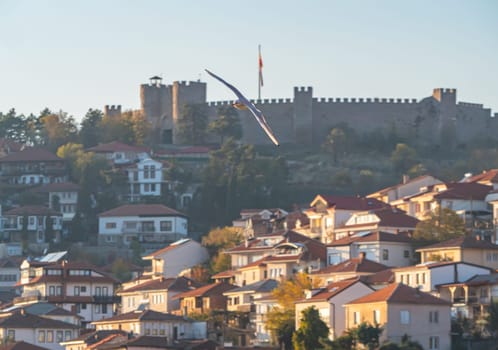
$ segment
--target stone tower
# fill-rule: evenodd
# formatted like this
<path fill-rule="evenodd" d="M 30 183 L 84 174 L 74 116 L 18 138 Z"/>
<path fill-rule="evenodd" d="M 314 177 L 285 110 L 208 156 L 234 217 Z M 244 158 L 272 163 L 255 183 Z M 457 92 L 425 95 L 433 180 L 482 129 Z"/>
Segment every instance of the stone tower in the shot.
<path fill-rule="evenodd" d="M 456 96 L 457 92 L 456 89 L 440 88 L 433 89 L 433 97 L 439 104 L 438 113 L 437 132 L 436 137 L 440 142 L 443 147 L 451 148 L 455 146 L 456 141 L 456 125 L 457 107 Z"/>
<path fill-rule="evenodd" d="M 293 127 L 294 135 L 294 142 L 298 144 L 311 145 L 313 141 L 313 91 L 312 87 L 294 87 L 294 112 L 293 117 L 294 129 Z"/>

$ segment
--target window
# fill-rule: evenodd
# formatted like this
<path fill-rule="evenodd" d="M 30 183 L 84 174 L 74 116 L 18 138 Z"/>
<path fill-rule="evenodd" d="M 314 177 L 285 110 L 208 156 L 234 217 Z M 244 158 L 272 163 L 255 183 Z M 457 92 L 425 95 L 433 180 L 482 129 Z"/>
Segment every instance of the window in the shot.
<path fill-rule="evenodd" d="M 151 179 L 155 178 L 155 167 L 156 166 L 152 165 L 151 164 L 149 172 L 150 176 L 150 178 L 153 178 Z"/>
<path fill-rule="evenodd" d="M 31 226 L 35 224 L 35 217 L 30 216 L 29 219 L 29 225 Z"/>
<path fill-rule="evenodd" d="M 86 291 L 86 286 L 81 286 L 80 289 L 82 293 L 85 293 Z"/>
<path fill-rule="evenodd" d="M 155 192 L 156 190 L 156 185 L 154 184 L 150 184 L 150 192 Z"/>
<path fill-rule="evenodd" d="M 109 295 L 108 292 L 108 287 L 102 287 L 102 294 L 103 296 L 107 296 Z"/>
<path fill-rule="evenodd" d="M 425 277 L 425 273 L 422 273 L 422 284 L 425 284 L 426 282 Z"/>
<path fill-rule="evenodd" d="M 57 296 L 61 296 L 62 294 L 62 286 L 56 286 L 56 294 Z"/>
<path fill-rule="evenodd" d="M 409 250 L 404 250 L 403 255 L 404 253 L 404 258 L 409 258 L 410 257 Z"/>
<path fill-rule="evenodd" d="M 438 323 L 439 319 L 438 311 L 430 311 L 429 314 L 429 323 Z"/>
<path fill-rule="evenodd" d="M 74 294 L 75 296 L 79 296 L 80 294 L 80 287 L 78 286 L 74 286 Z"/>
<path fill-rule="evenodd" d="M 53 331 L 47 331 L 46 334 L 46 339 L 47 343 L 53 343 L 54 339 L 54 336 Z"/>
<path fill-rule="evenodd" d="M 70 330 L 66 330 L 65 333 L 64 337 L 66 341 L 71 339 L 72 337 L 72 332 Z"/>
<path fill-rule="evenodd" d="M 380 310 L 374 310 L 373 313 L 373 319 L 375 324 L 380 324 Z"/>
<path fill-rule="evenodd" d="M 56 342 L 59 343 L 63 341 L 63 331 L 59 330 L 57 331 L 56 332 Z"/>
<path fill-rule="evenodd" d="M 389 253 L 388 249 L 383 249 L 382 253 L 382 257 L 384 261 L 389 260 Z"/>
<path fill-rule="evenodd" d="M 420 283 L 419 278 L 419 274 L 418 273 L 415 275 L 416 279 L 416 284 L 418 285 Z"/>
<path fill-rule="evenodd" d="M 429 349 L 439 349 L 439 337 L 437 336 L 431 336 L 429 339 Z"/>
<path fill-rule="evenodd" d="M 142 223 L 142 231 L 145 232 L 155 232 L 154 222 L 152 221 L 145 221 L 143 222 Z"/>
<path fill-rule="evenodd" d="M 12 341 L 15 341 L 15 330 L 9 329 L 7 332 L 7 338 Z"/>
<path fill-rule="evenodd" d="M 101 310 L 100 305 L 101 304 L 96 304 L 95 307 L 95 313 L 98 313 L 96 314 L 100 313 L 100 308 Z"/>
<path fill-rule="evenodd" d="M 150 166 L 146 165 L 144 167 L 144 179 L 148 179 L 149 177 L 149 167 Z"/>
<path fill-rule="evenodd" d="M 353 324 L 356 325 L 360 323 L 360 313 L 358 312 L 353 312 Z"/>
<path fill-rule="evenodd" d="M 172 222 L 170 221 L 161 221 L 160 224 L 160 230 L 164 232 L 165 231 L 172 231 Z"/>
<path fill-rule="evenodd" d="M 45 331 L 43 330 L 39 330 L 38 333 L 38 343 L 44 343 L 45 341 Z"/>
<path fill-rule="evenodd" d="M 108 222 L 105 224 L 105 228 L 108 229 L 115 229 L 117 225 L 116 222 Z"/>
<path fill-rule="evenodd" d="M 101 287 L 96 287 L 95 290 L 95 294 L 96 296 L 100 296 L 101 294 Z"/>
<path fill-rule="evenodd" d="M 54 296 L 55 294 L 55 286 L 49 286 L 49 296 Z"/>
<path fill-rule="evenodd" d="M 403 324 L 409 324 L 410 322 L 410 312 L 407 310 L 401 310 L 400 313 L 400 323 Z"/>
<path fill-rule="evenodd" d="M 102 314 L 107 314 L 108 310 L 107 312 L 107 304 L 102 304 L 102 310 L 101 308 Z"/>

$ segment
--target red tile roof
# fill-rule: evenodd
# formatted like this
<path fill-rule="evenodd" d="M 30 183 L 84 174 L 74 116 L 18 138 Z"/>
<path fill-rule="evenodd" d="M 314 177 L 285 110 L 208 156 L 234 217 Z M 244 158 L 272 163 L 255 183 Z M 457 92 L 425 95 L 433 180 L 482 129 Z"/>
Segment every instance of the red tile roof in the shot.
<path fill-rule="evenodd" d="M 167 246 L 151 253 L 145 256 L 142 257 L 145 258 L 154 258 L 161 255 L 165 253 L 176 249 L 180 247 L 184 246 L 184 244 L 191 242 L 196 242 L 190 239 L 181 239 L 181 240 L 174 242 Z"/>
<path fill-rule="evenodd" d="M 50 161 L 64 162 L 64 160 L 58 157 L 54 154 L 46 150 L 39 148 L 27 148 L 18 152 L 11 153 L 4 157 L 0 158 L 0 163 L 5 162 L 52 162 Z"/>
<path fill-rule="evenodd" d="M 301 300 L 296 303 L 307 303 L 321 301 L 326 301 L 335 296 L 341 293 L 359 281 L 360 280 L 356 278 L 351 278 L 353 279 L 348 279 L 336 282 L 333 282 L 328 285 L 319 292 L 314 295 L 310 298 Z"/>
<path fill-rule="evenodd" d="M 466 236 L 452 239 L 434 244 L 417 249 L 417 251 L 431 250 L 436 249 L 448 249 L 452 248 L 471 249 L 498 249 L 498 245 L 497 245 L 485 240 L 478 240 L 473 237 Z"/>
<path fill-rule="evenodd" d="M 398 209 L 384 208 L 386 209 L 375 210 L 374 213 L 380 220 L 378 224 L 379 226 L 402 227 L 415 228 L 419 221 L 418 219 L 409 215 Z"/>
<path fill-rule="evenodd" d="M 88 151 L 98 153 L 102 153 L 125 152 L 135 152 L 139 153 L 144 152 L 149 152 L 150 150 L 148 147 L 128 145 L 117 141 L 113 141 L 113 142 L 102 144 L 86 149 Z"/>
<path fill-rule="evenodd" d="M 390 268 L 383 270 L 367 276 L 361 276 L 361 279 L 365 281 L 368 285 L 375 285 L 390 284 L 394 282 L 395 280 L 395 276 L 393 270 Z"/>
<path fill-rule="evenodd" d="M 391 190 L 407 185 L 414 182 L 419 181 L 425 178 L 434 178 L 430 175 L 422 175 L 415 178 L 411 179 L 404 183 L 400 183 L 395 185 L 384 188 L 373 193 L 373 194 L 377 194 L 377 193 L 381 194 L 385 194 L 389 192 Z"/>
<path fill-rule="evenodd" d="M 498 183 L 498 169 L 489 169 L 491 170 L 484 171 L 480 174 L 472 176 L 463 180 L 462 182 L 476 182 L 480 183 L 485 182 L 494 183 Z"/>
<path fill-rule="evenodd" d="M 231 278 L 235 276 L 235 270 L 227 270 L 218 273 L 211 276 L 212 279 L 216 279 Z"/>
<path fill-rule="evenodd" d="M 23 146 L 24 145 L 11 139 L 5 138 L 0 138 L 0 148 L 7 148 L 7 149 L 9 153 L 14 152 L 20 152 Z"/>
<path fill-rule="evenodd" d="M 434 198 L 441 199 L 456 199 L 479 200 L 485 200 L 486 195 L 493 190 L 492 186 L 485 185 L 478 183 L 473 182 L 467 183 L 458 183 L 454 182 L 452 183 L 446 183 L 447 189 L 448 190 L 442 191 L 434 196 Z"/>
<path fill-rule="evenodd" d="M 17 341 L 19 342 L 7 343 L 4 345 L 0 346 L 0 350 L 47 350 L 49 349 L 44 347 L 38 346 L 27 342 L 21 341 Z"/>
<path fill-rule="evenodd" d="M 394 303 L 399 304 L 446 305 L 451 306 L 450 302 L 436 297 L 428 293 L 423 292 L 415 288 L 410 287 L 400 283 L 393 283 L 393 284 L 372 293 L 349 302 L 345 305 L 352 304 L 362 304 L 378 302 L 386 302 L 390 304 Z"/>
<path fill-rule="evenodd" d="M 378 208 L 388 207 L 389 205 L 385 203 L 374 198 L 370 198 L 354 196 L 334 196 L 332 195 L 328 196 L 324 195 L 320 195 L 327 203 L 330 207 L 334 207 L 335 209 L 350 210 L 362 211 L 367 210 L 380 209 Z"/>
<path fill-rule="evenodd" d="M 110 210 L 99 214 L 99 217 L 129 216 L 140 216 L 144 217 L 159 216 L 184 216 L 186 215 L 168 207 L 160 204 L 130 204 L 128 205 L 124 205 Z"/>
<path fill-rule="evenodd" d="M 387 232 L 379 231 L 371 232 L 364 235 L 353 235 L 339 239 L 326 245 L 330 247 L 335 246 L 344 246 L 349 245 L 354 242 L 393 242 L 408 243 L 412 242 L 409 232 L 401 232 L 396 234 Z"/>
<path fill-rule="evenodd" d="M 213 283 L 193 290 L 182 293 L 176 295 L 173 299 L 178 299 L 190 297 L 208 297 L 214 295 L 220 295 L 227 291 L 238 287 L 234 285 L 224 282 L 219 282 L 217 283 Z"/>
<path fill-rule="evenodd" d="M 347 260 L 335 265 L 330 265 L 320 270 L 312 272 L 311 274 L 322 274 L 345 273 L 373 273 L 378 272 L 384 270 L 389 267 L 387 266 L 365 258 L 358 257 Z"/>
<path fill-rule="evenodd" d="M 21 309 L 13 313 L 0 316 L 0 328 L 24 328 L 35 329 L 39 328 L 50 329 L 75 329 L 80 327 L 73 324 L 47 318 L 27 313 Z"/>
<path fill-rule="evenodd" d="M 147 310 L 139 311 L 141 310 L 137 310 L 121 314 L 108 318 L 92 322 L 94 324 L 113 323 L 117 322 L 130 321 L 181 321 L 185 322 L 186 321 L 184 317 L 175 315 L 169 313 L 165 313 L 159 312 L 152 310 Z"/>
<path fill-rule="evenodd" d="M 47 216 L 45 215 L 56 216 L 61 216 L 62 214 L 44 206 L 34 205 L 27 205 L 9 210 L 4 213 L 5 216 L 11 216 L 34 215 L 40 215 Z"/>

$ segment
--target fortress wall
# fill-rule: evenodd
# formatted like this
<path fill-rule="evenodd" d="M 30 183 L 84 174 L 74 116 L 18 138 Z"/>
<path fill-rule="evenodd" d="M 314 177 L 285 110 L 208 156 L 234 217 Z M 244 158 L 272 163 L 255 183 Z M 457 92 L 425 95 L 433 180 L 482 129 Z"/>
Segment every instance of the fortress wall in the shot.
<path fill-rule="evenodd" d="M 161 84 L 159 85 L 143 84 L 140 88 L 141 109 L 147 118 L 152 123 L 154 128 L 167 129 L 173 129 L 173 123 L 171 114 L 172 96 L 172 89 L 171 85 L 165 85 Z"/>
<path fill-rule="evenodd" d="M 352 100 L 336 99 L 323 103 L 323 99 L 316 99 L 313 108 L 314 139 L 320 144 L 324 141 L 331 128 L 340 123 L 344 123 L 348 125 L 359 133 L 363 133 L 380 129 L 390 130 L 394 124 L 399 135 L 409 135 L 411 131 L 411 127 L 417 115 L 418 104 L 413 100 L 396 100 L 389 102 L 389 99 L 363 99 L 362 101 L 350 102 Z"/>
<path fill-rule="evenodd" d="M 456 117 L 456 133 L 458 140 L 462 142 L 469 141 L 475 137 L 483 136 L 482 137 L 492 136 L 493 129 L 497 124 L 491 114 L 491 110 L 489 109 L 482 108 L 482 105 L 476 104 L 465 103 L 459 102 L 456 107 L 457 108 Z"/>
<path fill-rule="evenodd" d="M 201 82 L 183 81 L 174 81 L 172 88 L 172 121 L 174 126 L 173 131 L 173 143 L 177 145 L 180 141 L 178 138 L 178 131 L 177 122 L 183 112 L 183 107 L 187 104 L 199 104 L 206 103 L 206 83 Z"/>

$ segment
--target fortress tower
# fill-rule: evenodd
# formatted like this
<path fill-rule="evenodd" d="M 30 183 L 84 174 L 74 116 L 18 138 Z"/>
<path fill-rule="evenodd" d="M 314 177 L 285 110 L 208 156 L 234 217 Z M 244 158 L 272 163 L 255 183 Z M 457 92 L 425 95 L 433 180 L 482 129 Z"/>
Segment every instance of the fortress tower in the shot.
<path fill-rule="evenodd" d="M 121 109 L 121 105 L 105 105 L 104 108 L 104 115 L 110 117 L 115 117 L 120 116 L 122 111 Z"/>
<path fill-rule="evenodd" d="M 307 145 L 311 145 L 313 141 L 313 91 L 312 87 L 294 87 L 294 106 L 293 123 L 294 141 L 297 143 Z"/>
<path fill-rule="evenodd" d="M 456 89 L 442 88 L 437 88 L 433 90 L 433 98 L 438 102 L 438 119 L 436 139 L 438 139 L 443 146 L 452 148 L 456 139 L 457 104 L 456 97 L 457 92 Z"/>

